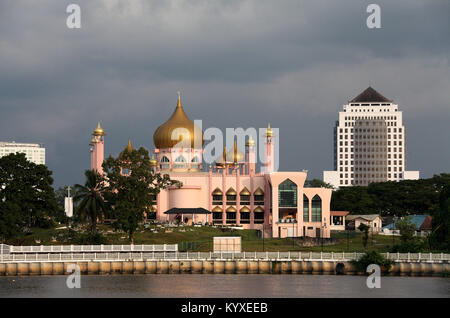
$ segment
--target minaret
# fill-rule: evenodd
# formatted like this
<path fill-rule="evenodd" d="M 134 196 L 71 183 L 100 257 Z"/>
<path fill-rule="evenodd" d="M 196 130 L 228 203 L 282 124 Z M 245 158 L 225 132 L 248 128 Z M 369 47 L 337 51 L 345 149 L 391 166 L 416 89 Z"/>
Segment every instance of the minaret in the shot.
<path fill-rule="evenodd" d="M 94 136 L 90 143 L 91 161 L 91 170 L 96 170 L 98 173 L 103 174 L 102 163 L 103 165 L 104 157 L 104 137 L 105 133 L 100 124 L 100 122 L 98 122 L 97 128 L 94 130 L 93 135 Z"/>
<path fill-rule="evenodd" d="M 266 156 L 264 166 L 264 173 L 272 173 L 274 170 L 274 152 L 273 135 L 273 131 L 270 126 L 270 123 L 269 123 L 265 133 L 266 141 Z"/>
<path fill-rule="evenodd" d="M 252 176 L 255 174 L 255 165 L 256 161 L 255 148 L 255 142 L 252 137 L 253 136 L 250 136 L 246 144 L 246 157 L 247 155 L 246 161 L 248 169 L 247 168 L 248 172 L 247 173 Z"/>

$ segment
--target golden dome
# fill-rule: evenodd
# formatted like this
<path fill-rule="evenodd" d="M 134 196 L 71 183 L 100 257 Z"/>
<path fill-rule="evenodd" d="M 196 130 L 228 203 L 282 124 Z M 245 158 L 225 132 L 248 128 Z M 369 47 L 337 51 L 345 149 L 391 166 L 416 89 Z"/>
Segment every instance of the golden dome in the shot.
<path fill-rule="evenodd" d="M 233 206 L 231 206 L 227 208 L 226 211 L 227 212 L 237 212 L 236 208 Z"/>
<path fill-rule="evenodd" d="M 240 195 L 246 196 L 250 196 L 251 194 L 247 188 L 248 187 L 244 187 L 242 191 L 241 190 Z"/>
<path fill-rule="evenodd" d="M 226 195 L 237 195 L 236 191 L 231 187 L 232 188 L 228 188 L 230 189 L 226 192 Z"/>
<path fill-rule="evenodd" d="M 251 212 L 249 208 L 246 206 L 245 206 L 241 208 L 240 211 L 241 212 Z"/>
<path fill-rule="evenodd" d="M 223 192 L 218 188 L 217 188 L 211 193 L 214 195 L 223 195 Z"/>
<path fill-rule="evenodd" d="M 247 147 L 251 146 L 255 146 L 255 142 L 250 134 L 248 141 L 247 139 L 246 145 Z"/>
<path fill-rule="evenodd" d="M 96 136 L 104 136 L 105 134 L 104 130 L 103 129 L 100 124 L 100 122 L 98 122 L 97 128 L 94 130 L 93 135 Z"/>
<path fill-rule="evenodd" d="M 152 155 L 152 158 L 150 160 L 150 165 L 152 166 L 156 166 L 157 165 L 157 161 L 154 157 L 154 155 Z"/>
<path fill-rule="evenodd" d="M 272 137 L 273 135 L 273 131 L 270 126 L 270 123 L 269 123 L 267 128 L 266 130 L 266 134 L 264 134 L 268 137 Z"/>
<path fill-rule="evenodd" d="M 130 153 L 135 149 L 132 146 L 130 138 L 128 142 L 128 143 L 124 150 L 121 152 L 119 156 L 122 156 L 126 153 L 124 152 Z"/>
<path fill-rule="evenodd" d="M 261 206 L 257 206 L 254 210 L 254 212 L 264 212 L 264 210 Z"/>
<path fill-rule="evenodd" d="M 98 142 L 96 138 L 94 137 L 93 137 L 90 143 L 91 147 L 92 146 L 96 143 Z"/>
<path fill-rule="evenodd" d="M 216 208 L 213 208 L 212 212 L 217 212 L 215 213 L 219 212 L 223 212 L 222 208 L 218 206 L 214 207 Z"/>
<path fill-rule="evenodd" d="M 255 190 L 254 195 L 264 195 L 264 194 L 263 190 L 259 187 Z"/>
<path fill-rule="evenodd" d="M 179 94 L 177 105 L 172 115 L 165 123 L 158 127 L 153 136 L 154 143 L 156 148 L 161 149 L 172 148 L 178 143 L 183 140 L 186 140 L 186 144 L 189 138 L 190 140 L 190 145 L 181 143 L 180 146 L 187 148 L 194 148 L 194 130 L 201 132 L 201 136 L 196 136 L 197 140 L 201 138 L 200 148 L 204 147 L 203 146 L 203 133 L 198 126 L 196 127 L 192 121 L 188 117 L 185 113 L 182 106 L 181 101 L 180 95 Z M 176 133 L 176 128 L 183 128 L 188 130 L 189 135 L 185 132 L 181 131 Z M 179 139 L 172 140 L 172 136 L 177 137 Z"/>
<path fill-rule="evenodd" d="M 228 163 L 230 164 L 243 162 L 245 157 L 243 153 L 237 148 L 237 142 L 235 139 L 234 144 L 234 148 L 228 152 L 226 152 L 226 147 L 224 147 L 224 150 L 222 154 L 216 161 L 216 165 L 221 166 L 225 164 L 223 163 Z M 223 155 L 226 154 L 226 156 Z"/>

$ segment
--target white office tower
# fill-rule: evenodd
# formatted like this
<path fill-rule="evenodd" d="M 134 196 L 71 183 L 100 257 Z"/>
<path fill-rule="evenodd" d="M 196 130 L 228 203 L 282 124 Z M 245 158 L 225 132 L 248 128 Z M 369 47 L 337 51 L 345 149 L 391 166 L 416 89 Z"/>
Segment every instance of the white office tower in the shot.
<path fill-rule="evenodd" d="M 45 149 L 42 145 L 38 144 L 24 143 L 18 143 L 14 142 L 0 142 L 0 157 L 8 155 L 12 153 L 25 153 L 27 160 L 32 162 L 36 164 L 41 164 L 45 165 Z"/>
<path fill-rule="evenodd" d="M 402 119 L 402 112 L 398 110 L 398 105 L 389 100 L 370 87 L 343 106 L 343 110 L 339 112 L 339 119 L 336 123 L 334 134 L 334 171 L 323 171 L 324 182 L 331 183 L 334 187 L 351 186 L 365 186 L 373 182 L 396 181 L 407 179 L 419 179 L 419 171 L 406 171 L 405 130 Z"/>

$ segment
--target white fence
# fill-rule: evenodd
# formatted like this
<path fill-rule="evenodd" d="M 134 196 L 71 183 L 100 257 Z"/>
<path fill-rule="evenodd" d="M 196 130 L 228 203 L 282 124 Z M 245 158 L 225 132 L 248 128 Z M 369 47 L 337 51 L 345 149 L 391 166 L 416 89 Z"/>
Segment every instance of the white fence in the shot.
<path fill-rule="evenodd" d="M 164 251 L 160 252 L 95 252 L 61 253 L 21 253 L 1 254 L 0 262 L 41 261 L 76 261 L 89 260 L 93 261 L 112 260 L 208 260 L 272 260 L 276 261 L 291 260 L 302 260 L 311 261 L 318 260 L 345 261 L 359 259 L 364 253 L 327 252 L 246 252 L 236 253 L 224 252 L 220 253 L 208 252 L 191 252 Z M 438 253 L 382 253 L 387 258 L 396 261 L 427 262 L 446 262 L 450 261 L 450 254 Z"/>
<path fill-rule="evenodd" d="M 1 244 L 5 246 L 5 251 L 9 249 L 9 253 L 13 254 L 20 253 L 87 253 L 92 252 L 96 253 L 115 252 L 174 252 L 178 251 L 178 244 L 143 245 L 61 245 L 19 246 L 10 246 Z M 3 254 L 7 254 L 8 252 L 2 252 Z"/>

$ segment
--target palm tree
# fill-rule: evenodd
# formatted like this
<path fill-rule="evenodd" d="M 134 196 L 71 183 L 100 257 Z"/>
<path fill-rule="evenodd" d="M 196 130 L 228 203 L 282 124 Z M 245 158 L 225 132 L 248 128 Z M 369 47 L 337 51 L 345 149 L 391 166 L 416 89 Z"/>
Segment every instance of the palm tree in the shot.
<path fill-rule="evenodd" d="M 81 201 L 76 209 L 82 221 L 88 219 L 91 224 L 91 232 L 93 235 L 96 231 L 97 220 L 101 220 L 106 210 L 106 207 L 104 199 L 105 190 L 104 181 L 101 175 L 92 170 L 86 170 L 85 172 L 86 180 L 85 185 L 76 184 L 75 186 L 76 194 L 73 199 L 76 202 Z"/>

